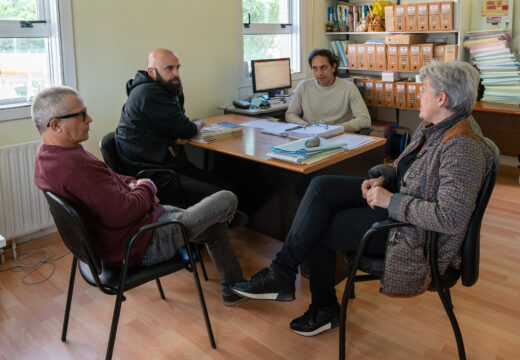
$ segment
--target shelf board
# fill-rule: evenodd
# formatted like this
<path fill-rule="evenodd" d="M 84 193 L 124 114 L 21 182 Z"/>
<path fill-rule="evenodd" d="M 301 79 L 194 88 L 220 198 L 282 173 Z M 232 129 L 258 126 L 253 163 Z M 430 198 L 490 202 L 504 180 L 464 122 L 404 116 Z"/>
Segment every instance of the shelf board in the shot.
<path fill-rule="evenodd" d="M 326 35 L 389 35 L 410 34 L 438 34 L 453 33 L 457 33 L 460 31 L 456 30 L 451 30 L 447 31 L 427 31 L 405 32 L 325 32 Z"/>
<path fill-rule="evenodd" d="M 386 72 L 390 71 L 392 72 L 411 73 L 419 73 L 419 71 L 407 70 L 409 71 L 398 70 L 378 69 L 366 69 L 354 68 L 352 69 L 347 67 L 339 66 L 338 69 L 340 70 L 359 71 L 378 72 Z"/>

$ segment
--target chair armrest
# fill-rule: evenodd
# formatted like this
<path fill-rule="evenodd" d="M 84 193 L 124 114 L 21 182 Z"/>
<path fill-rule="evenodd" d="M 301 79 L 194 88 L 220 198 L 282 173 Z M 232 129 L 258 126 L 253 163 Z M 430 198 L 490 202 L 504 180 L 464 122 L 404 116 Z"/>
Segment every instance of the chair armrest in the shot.
<path fill-rule="evenodd" d="M 140 227 L 130 238 L 126 246 L 125 255 L 121 269 L 120 284 L 119 283 L 120 289 L 124 289 L 125 284 L 128 271 L 128 266 L 132 249 L 136 239 L 138 238 L 146 231 L 169 225 L 174 224 L 180 227 L 185 245 L 187 247 L 188 253 L 190 260 L 191 265 L 194 266 L 194 263 L 191 251 L 188 245 L 189 244 L 187 236 L 187 232 L 185 226 L 181 222 L 176 219 L 169 219 L 163 221 L 150 224 Z"/>
<path fill-rule="evenodd" d="M 145 169 L 138 172 L 135 177 L 139 179 L 140 178 L 146 177 L 146 175 L 144 174 L 151 173 L 161 173 L 159 172 L 166 173 L 171 173 L 172 176 L 176 176 L 176 172 L 174 170 L 168 169 L 156 168 L 158 169 Z"/>
<path fill-rule="evenodd" d="M 385 220 L 373 223 L 371 229 L 375 230 L 373 231 L 378 231 L 385 230 L 398 227 L 403 227 L 412 226 L 412 224 L 404 222 L 400 222 L 396 220 L 392 219 L 387 219 Z"/>
<path fill-rule="evenodd" d="M 169 219 L 159 222 L 157 222 L 140 227 L 131 237 L 126 246 L 125 255 L 123 266 L 127 264 L 130 258 L 131 251 L 136 240 L 138 238 L 145 232 L 154 229 L 173 224 L 175 224 L 180 227 L 183 235 L 183 239 L 185 243 L 185 246 L 188 246 L 187 236 L 187 232 L 185 226 L 181 222 L 176 219 Z"/>

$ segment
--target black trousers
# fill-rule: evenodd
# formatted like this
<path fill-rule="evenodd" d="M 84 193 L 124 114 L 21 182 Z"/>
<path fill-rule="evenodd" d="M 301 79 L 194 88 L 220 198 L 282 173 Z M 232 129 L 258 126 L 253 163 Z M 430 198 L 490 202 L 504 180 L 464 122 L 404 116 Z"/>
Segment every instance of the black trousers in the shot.
<path fill-rule="evenodd" d="M 364 234 L 374 222 L 389 218 L 387 210 L 381 208 L 371 209 L 362 197 L 361 186 L 364 178 L 341 176 L 327 176 L 315 177 L 311 182 L 300 204 L 284 244 L 282 248 L 273 261 L 271 267 L 281 275 L 290 280 L 294 281 L 300 264 L 307 258 L 309 262 L 310 288 L 312 295 L 312 303 L 319 307 L 327 307 L 335 305 L 337 301 L 334 285 L 334 277 L 336 265 L 336 258 L 335 251 L 355 253 Z M 378 256 L 384 256 L 386 246 L 387 232 L 381 232 L 373 238 L 367 248 L 367 254 Z"/>
<path fill-rule="evenodd" d="M 221 190 L 229 190 L 235 193 L 233 186 L 220 177 L 198 168 L 190 162 L 188 165 L 180 171 L 176 171 L 177 180 L 168 173 L 158 172 L 149 177 L 154 181 L 158 189 L 157 197 L 159 198 L 160 202 L 166 204 L 184 208 L 196 204 L 204 198 Z"/>

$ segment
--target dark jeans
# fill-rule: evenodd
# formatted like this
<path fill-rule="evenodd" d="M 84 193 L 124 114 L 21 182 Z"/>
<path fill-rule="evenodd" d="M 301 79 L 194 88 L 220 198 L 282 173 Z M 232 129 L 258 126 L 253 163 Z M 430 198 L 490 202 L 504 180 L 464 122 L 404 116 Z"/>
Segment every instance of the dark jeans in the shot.
<path fill-rule="evenodd" d="M 334 288 L 334 278 L 336 263 L 335 250 L 355 253 L 364 234 L 374 222 L 388 218 L 388 213 L 386 209 L 378 208 L 372 210 L 367 204 L 361 193 L 361 186 L 363 178 L 343 176 L 327 176 L 315 177 L 311 182 L 300 204 L 282 249 L 276 256 L 271 265 L 274 270 L 287 279 L 294 281 L 300 264 L 308 257 L 310 272 L 310 287 L 312 294 L 312 303 L 320 307 L 328 307 L 336 304 L 337 300 Z M 387 234 L 382 232 L 377 234 L 367 246 L 366 253 L 378 256 L 384 256 Z"/>
<path fill-rule="evenodd" d="M 176 172 L 177 176 L 177 180 L 168 173 L 155 173 L 151 178 L 157 186 L 158 190 L 157 196 L 162 203 L 185 208 L 194 205 L 206 197 L 215 193 L 221 190 L 230 190 L 236 194 L 232 186 L 223 179 L 206 171 L 200 169 L 191 163 L 182 170 Z"/>

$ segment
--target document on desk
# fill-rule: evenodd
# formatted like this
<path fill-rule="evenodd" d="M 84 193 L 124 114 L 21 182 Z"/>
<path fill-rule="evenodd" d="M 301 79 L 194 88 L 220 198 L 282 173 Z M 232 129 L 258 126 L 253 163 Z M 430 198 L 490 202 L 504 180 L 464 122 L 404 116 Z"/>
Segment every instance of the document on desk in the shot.
<path fill-rule="evenodd" d="M 342 126 L 336 125 L 316 125 L 302 126 L 294 124 L 281 122 L 274 122 L 263 120 L 250 121 L 241 125 L 262 129 L 262 133 L 290 138 L 299 139 L 316 136 L 324 138 L 328 138 L 343 133 L 344 129 Z"/>
<path fill-rule="evenodd" d="M 279 136 L 283 136 L 288 137 L 287 129 L 295 127 L 296 125 L 282 122 L 275 122 L 264 120 L 256 120 L 245 123 L 241 125 L 261 129 L 263 133 L 265 133 Z"/>
<path fill-rule="evenodd" d="M 270 148 L 271 152 L 267 153 L 269 157 L 301 164 L 309 164 L 318 161 L 334 154 L 345 151 L 342 147 L 346 143 L 342 143 L 340 140 L 334 142 L 320 137 L 320 142 L 318 146 L 312 147 L 307 147 L 307 141 L 311 138 L 305 138 Z"/>
<path fill-rule="evenodd" d="M 338 144 L 342 144 L 343 149 L 347 150 L 352 150 L 375 141 L 374 137 L 356 135 L 354 134 L 349 134 L 345 133 L 338 136 L 328 139 L 330 141 Z"/>

